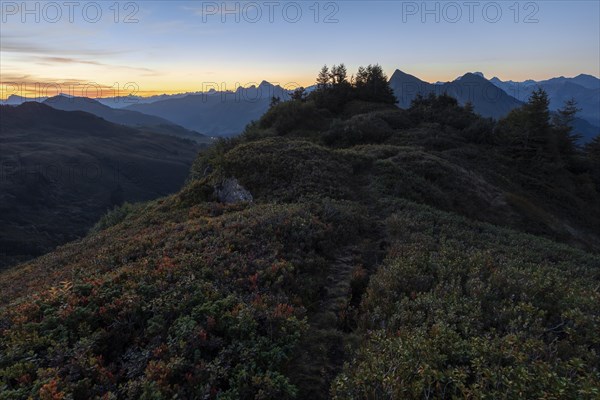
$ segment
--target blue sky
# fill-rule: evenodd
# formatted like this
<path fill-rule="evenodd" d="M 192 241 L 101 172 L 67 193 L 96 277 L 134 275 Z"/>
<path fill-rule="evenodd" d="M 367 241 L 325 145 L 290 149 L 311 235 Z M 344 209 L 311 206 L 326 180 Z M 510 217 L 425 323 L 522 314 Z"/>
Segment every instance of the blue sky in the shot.
<path fill-rule="evenodd" d="M 59 84 L 62 92 L 69 83 L 78 87 L 93 82 L 106 91 L 133 82 L 141 94 L 168 93 L 199 90 L 213 83 L 224 84 L 228 89 L 264 80 L 281 83 L 312 84 L 317 71 L 323 65 L 344 62 L 352 72 L 360 65 L 379 62 L 389 75 L 397 68 L 430 81 L 448 81 L 468 71 L 482 71 L 487 77 L 498 76 L 505 80 L 544 79 L 560 75 L 573 76 L 584 73 L 600 76 L 600 1 L 591 1 L 407 2 L 396 1 L 280 2 L 258 2 L 144 1 L 118 3 L 119 14 L 115 15 L 115 1 L 79 2 L 72 12 L 59 1 L 60 17 L 55 6 L 48 6 L 48 2 L 28 2 L 26 15 L 19 2 L 1 1 L 2 19 L 0 34 L 0 67 L 3 97 L 23 86 L 31 88 L 35 82 Z M 93 23 L 99 9 L 103 15 Z M 125 18 L 132 13 L 129 24 Z"/>

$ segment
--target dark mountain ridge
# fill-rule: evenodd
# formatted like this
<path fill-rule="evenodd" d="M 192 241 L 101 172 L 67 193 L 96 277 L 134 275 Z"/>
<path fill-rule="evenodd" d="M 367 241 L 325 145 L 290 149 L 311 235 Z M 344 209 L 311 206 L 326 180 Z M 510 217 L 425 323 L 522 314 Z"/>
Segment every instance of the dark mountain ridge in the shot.
<path fill-rule="evenodd" d="M 165 119 L 156 116 L 144 114 L 140 112 L 121 109 L 114 109 L 101 103 L 96 100 L 84 97 L 76 97 L 61 95 L 49 98 L 43 101 L 44 104 L 56 109 L 66 111 L 84 111 L 105 119 L 110 122 L 114 123 L 147 130 L 157 133 L 167 134 L 200 142 L 208 143 L 210 139 L 200 133 L 188 130 Z"/>
<path fill-rule="evenodd" d="M 527 101 L 533 90 L 540 88 L 544 89 L 548 94 L 550 98 L 550 106 L 551 110 L 556 110 L 562 107 L 565 101 L 572 99 L 576 100 L 580 109 L 579 116 L 596 127 L 600 126 L 600 79 L 589 75 L 582 75 L 572 78 L 559 77 L 537 82 L 532 80 L 521 82 L 508 81 L 504 82 L 495 77 L 489 81 L 512 96 L 522 101 Z"/>

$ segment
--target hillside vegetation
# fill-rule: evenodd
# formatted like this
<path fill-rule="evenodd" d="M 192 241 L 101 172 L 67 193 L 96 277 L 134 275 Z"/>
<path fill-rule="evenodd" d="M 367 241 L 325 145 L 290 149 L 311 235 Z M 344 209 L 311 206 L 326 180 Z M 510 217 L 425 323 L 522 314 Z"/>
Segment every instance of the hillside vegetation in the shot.
<path fill-rule="evenodd" d="M 596 140 L 585 149 L 575 148 L 568 107 L 558 120 L 550 117 L 543 91 L 499 123 L 477 116 L 469 105 L 462 107 L 449 96 L 418 97 L 407 110 L 396 109 L 392 91 L 378 65 L 360 69 L 355 82 L 348 82 L 344 66 L 321 70 L 318 90 L 308 96 L 299 89 L 288 102 L 274 103 L 267 113 L 238 137 L 220 142 L 198 155 L 186 185 L 179 193 L 151 202 L 126 206 L 105 216 L 88 237 L 0 274 L 0 398 L 264 399 L 321 398 L 352 399 L 491 398 L 591 399 L 600 397 L 600 230 L 600 159 Z M 253 202 L 223 203 L 218 188 L 233 180 L 252 194 Z"/>

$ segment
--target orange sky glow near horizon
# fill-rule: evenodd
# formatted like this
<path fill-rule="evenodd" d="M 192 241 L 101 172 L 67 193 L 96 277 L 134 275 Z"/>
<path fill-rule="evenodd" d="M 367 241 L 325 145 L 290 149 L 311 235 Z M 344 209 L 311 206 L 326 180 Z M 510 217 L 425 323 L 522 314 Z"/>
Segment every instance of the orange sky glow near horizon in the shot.
<path fill-rule="evenodd" d="M 182 82 L 147 82 L 139 83 L 133 80 L 120 82 L 116 81 L 111 85 L 104 84 L 99 80 L 68 80 L 54 79 L 47 81 L 35 81 L 14 79 L 10 81 L 0 81 L 0 100 L 6 100 L 9 96 L 14 95 L 30 98 L 36 98 L 51 97 L 60 94 L 65 94 L 79 97 L 102 98 L 132 95 L 142 97 L 149 97 L 166 94 L 173 95 L 189 93 L 204 92 L 214 89 L 221 91 L 234 91 L 239 87 L 248 87 L 259 84 L 264 80 L 291 90 L 300 87 L 307 87 L 315 84 L 314 77 L 303 76 L 296 79 L 277 79 L 251 78 L 228 81 L 224 80 L 208 80 L 200 82 L 196 80 L 188 83 Z M 420 79 L 431 83 L 440 81 L 444 82 L 451 81 L 466 72 L 476 72 L 472 69 L 459 73 L 440 75 L 435 75 L 412 73 Z M 533 77 L 522 77 L 522 76 L 507 78 L 500 76 L 500 79 L 505 80 L 524 81 Z M 563 75 L 559 74 L 548 74 L 534 79 L 538 81 Z M 393 74 L 394 70 L 390 70 L 388 75 Z M 485 74 L 488 79 L 493 76 Z"/>

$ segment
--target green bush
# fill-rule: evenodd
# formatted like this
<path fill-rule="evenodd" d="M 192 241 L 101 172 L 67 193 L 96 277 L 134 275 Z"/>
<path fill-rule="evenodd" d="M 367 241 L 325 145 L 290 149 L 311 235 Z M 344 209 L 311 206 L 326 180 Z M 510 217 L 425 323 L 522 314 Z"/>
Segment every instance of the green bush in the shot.
<path fill-rule="evenodd" d="M 91 232 L 95 233 L 109 228 L 121 222 L 126 219 L 128 215 L 129 215 L 141 206 L 126 202 L 120 206 L 116 206 L 102 217 L 94 226 L 91 230 Z"/>
<path fill-rule="evenodd" d="M 600 259 L 568 248 L 488 226 L 476 225 L 438 213 L 425 213 L 412 205 L 391 217 L 388 222 L 391 235 L 395 240 L 388 261 L 372 278 L 362 305 L 360 325 L 365 338 L 354 358 L 332 385 L 332 397 L 342 399 L 383 398 L 406 399 L 429 398 L 486 398 L 501 399 L 524 398 L 596 398 L 599 394 L 600 339 L 595 335 L 600 327 L 598 283 Z"/>
<path fill-rule="evenodd" d="M 364 144 L 377 144 L 385 142 L 394 133 L 391 127 L 382 119 L 370 114 L 366 115 L 357 115 L 348 120 L 341 121 L 339 120 L 335 121 L 327 131 L 323 134 L 322 139 L 326 145 L 334 147 L 346 147 Z"/>
<path fill-rule="evenodd" d="M 41 291 L 27 294 L 23 300 L 0 312 L 0 386 L 2 398 L 72 397 L 85 399 L 98 397 L 141 398 L 294 398 L 298 392 L 284 372 L 298 342 L 307 329 L 306 309 L 316 303 L 332 258 L 339 248 L 357 239 L 361 232 L 361 213 L 354 205 L 329 201 L 321 204 L 229 206 L 216 216 L 203 204 L 181 209 L 177 196 L 146 205 L 135 220 L 97 233 L 74 245 L 62 248 L 52 257 L 69 274 L 56 283 L 46 280 Z"/>
<path fill-rule="evenodd" d="M 352 172 L 350 167 L 344 163 L 343 158 L 326 148 L 307 141 L 295 140 L 280 138 L 269 138 L 240 145 L 224 155 L 223 170 L 226 175 L 236 177 L 244 187 L 250 191 L 256 199 L 288 201 L 297 201 L 307 196 L 328 197 L 338 199 L 348 198 L 352 197 Z"/>
<path fill-rule="evenodd" d="M 260 120 L 258 124 L 261 129 L 271 129 L 281 136 L 292 134 L 299 131 L 317 131 L 326 127 L 331 114 L 325 110 L 317 108 L 314 102 L 287 101 L 279 104 L 271 108 Z"/>

